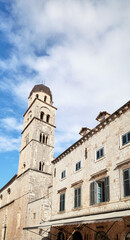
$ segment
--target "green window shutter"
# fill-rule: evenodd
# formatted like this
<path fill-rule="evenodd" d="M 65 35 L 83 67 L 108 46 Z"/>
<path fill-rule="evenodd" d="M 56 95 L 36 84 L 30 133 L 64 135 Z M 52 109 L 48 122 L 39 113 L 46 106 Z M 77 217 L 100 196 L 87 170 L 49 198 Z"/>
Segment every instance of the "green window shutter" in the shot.
<path fill-rule="evenodd" d="M 91 184 L 90 182 L 90 205 L 92 205 L 96 203 L 97 201 L 97 186 L 96 182 L 92 182 Z"/>
<path fill-rule="evenodd" d="M 129 169 L 125 169 L 123 172 L 124 187 L 124 196 L 127 197 L 125 196 L 130 196 L 130 167 Z"/>
<path fill-rule="evenodd" d="M 109 182 L 109 176 L 105 178 L 105 201 L 109 201 L 110 199 L 110 195 Z"/>

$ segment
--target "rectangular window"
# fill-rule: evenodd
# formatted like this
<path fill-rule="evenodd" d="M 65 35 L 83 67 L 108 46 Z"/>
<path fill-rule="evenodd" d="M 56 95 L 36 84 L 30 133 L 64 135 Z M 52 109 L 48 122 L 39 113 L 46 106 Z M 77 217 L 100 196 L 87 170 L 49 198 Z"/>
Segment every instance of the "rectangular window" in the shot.
<path fill-rule="evenodd" d="M 75 171 L 79 171 L 77 170 L 81 169 L 81 161 L 77 162 L 75 167 Z"/>
<path fill-rule="evenodd" d="M 64 179 L 66 176 L 66 170 L 65 170 L 61 172 L 61 179 Z"/>
<path fill-rule="evenodd" d="M 123 135 L 122 138 L 122 146 L 123 146 L 130 142 L 130 130 L 129 132 Z"/>
<path fill-rule="evenodd" d="M 97 160 L 104 156 L 104 147 L 96 151 L 96 158 Z"/>
<path fill-rule="evenodd" d="M 81 187 L 77 187 L 79 188 L 75 188 L 74 191 L 74 208 L 77 208 L 81 206 Z"/>
<path fill-rule="evenodd" d="M 110 176 L 106 177 L 98 181 L 94 182 L 93 181 L 90 185 L 90 204 L 92 205 L 96 203 L 99 203 L 109 201 L 109 177 Z"/>
<path fill-rule="evenodd" d="M 63 211 L 65 210 L 65 193 L 61 193 L 63 194 L 60 194 L 60 209 L 58 210 Z"/>
<path fill-rule="evenodd" d="M 123 176 L 124 186 L 124 197 L 130 196 L 130 168 L 127 169 L 126 168 L 123 172 Z"/>

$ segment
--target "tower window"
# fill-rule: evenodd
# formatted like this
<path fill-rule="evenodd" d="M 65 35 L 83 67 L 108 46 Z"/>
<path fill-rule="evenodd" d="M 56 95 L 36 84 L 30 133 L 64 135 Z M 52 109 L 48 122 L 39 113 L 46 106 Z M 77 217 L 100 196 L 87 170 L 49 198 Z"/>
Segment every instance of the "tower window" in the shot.
<path fill-rule="evenodd" d="M 36 94 L 36 98 L 40 97 L 38 96 L 40 95 Z"/>
<path fill-rule="evenodd" d="M 46 118 L 46 122 L 49 123 L 50 119 L 50 115 L 47 115 Z"/>
<path fill-rule="evenodd" d="M 46 145 L 48 141 L 48 136 L 46 136 Z"/>
<path fill-rule="evenodd" d="M 47 96 L 44 97 L 44 102 L 46 102 L 47 98 Z"/>
<path fill-rule="evenodd" d="M 44 163 L 43 162 L 39 162 L 39 171 L 43 171 Z"/>
<path fill-rule="evenodd" d="M 40 115 L 40 119 L 43 120 L 44 114 L 44 112 L 41 112 Z"/>
<path fill-rule="evenodd" d="M 42 134 L 40 132 L 40 137 L 39 141 L 42 142 Z"/>
<path fill-rule="evenodd" d="M 43 135 L 43 143 L 45 143 L 45 135 Z"/>

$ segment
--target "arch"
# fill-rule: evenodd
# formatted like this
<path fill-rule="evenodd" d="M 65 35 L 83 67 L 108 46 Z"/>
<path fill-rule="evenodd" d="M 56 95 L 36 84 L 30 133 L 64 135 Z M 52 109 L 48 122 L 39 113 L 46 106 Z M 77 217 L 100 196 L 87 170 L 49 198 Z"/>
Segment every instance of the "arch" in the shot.
<path fill-rule="evenodd" d="M 125 240 L 130 240 L 130 230 L 126 235 Z"/>
<path fill-rule="evenodd" d="M 47 98 L 47 96 L 44 96 L 44 102 L 46 102 Z"/>
<path fill-rule="evenodd" d="M 48 113 L 46 117 L 46 122 L 49 123 L 50 119 L 50 115 Z"/>
<path fill-rule="evenodd" d="M 73 236 L 73 240 L 82 240 L 82 236 L 80 232 L 78 231 L 76 231 Z"/>
<path fill-rule="evenodd" d="M 60 231 L 58 234 L 57 240 L 65 240 L 65 238 L 64 233 Z"/>
<path fill-rule="evenodd" d="M 40 114 L 40 119 L 43 120 L 44 114 L 44 112 L 42 110 Z"/>

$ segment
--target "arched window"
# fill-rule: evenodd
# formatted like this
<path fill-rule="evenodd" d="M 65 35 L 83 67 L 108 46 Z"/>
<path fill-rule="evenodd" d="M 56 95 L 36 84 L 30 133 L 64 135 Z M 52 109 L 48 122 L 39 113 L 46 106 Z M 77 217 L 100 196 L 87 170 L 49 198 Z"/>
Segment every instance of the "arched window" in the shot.
<path fill-rule="evenodd" d="M 58 240 L 64 240 L 65 239 L 64 234 L 63 232 L 59 232 L 58 235 Z"/>
<path fill-rule="evenodd" d="M 48 141 L 48 136 L 46 136 L 46 145 Z"/>
<path fill-rule="evenodd" d="M 39 141 L 42 142 L 42 134 L 40 132 L 40 136 Z"/>
<path fill-rule="evenodd" d="M 45 135 L 43 135 L 43 143 L 45 143 Z"/>
<path fill-rule="evenodd" d="M 38 96 L 40 95 L 36 94 L 36 98 L 40 97 Z"/>
<path fill-rule="evenodd" d="M 47 98 L 47 96 L 44 96 L 44 102 L 46 102 Z"/>
<path fill-rule="evenodd" d="M 43 120 L 44 114 L 44 112 L 41 112 L 40 115 L 40 119 Z"/>
<path fill-rule="evenodd" d="M 130 240 L 130 233 L 129 231 L 126 235 L 126 236 L 125 240 Z"/>
<path fill-rule="evenodd" d="M 48 114 L 46 117 L 46 122 L 49 123 L 50 119 L 50 115 Z"/>
<path fill-rule="evenodd" d="M 76 240 L 82 240 L 82 236 L 80 232 L 78 231 L 76 231 L 73 236 L 73 239 Z"/>

